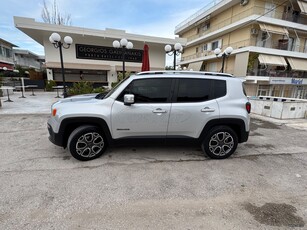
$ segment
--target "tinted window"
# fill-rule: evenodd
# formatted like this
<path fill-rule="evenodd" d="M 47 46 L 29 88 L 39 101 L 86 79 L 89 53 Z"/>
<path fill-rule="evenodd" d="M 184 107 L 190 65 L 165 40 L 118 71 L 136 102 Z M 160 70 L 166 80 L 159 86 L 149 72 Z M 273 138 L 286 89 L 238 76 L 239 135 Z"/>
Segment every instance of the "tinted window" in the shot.
<path fill-rule="evenodd" d="M 200 102 L 209 100 L 225 96 L 226 94 L 226 81 L 222 80 L 204 79 L 180 79 L 179 82 L 178 91 L 177 102 Z"/>
<path fill-rule="evenodd" d="M 214 98 L 217 98 L 222 97 L 226 95 L 226 81 L 222 80 L 213 80 L 214 82 Z"/>
<path fill-rule="evenodd" d="M 177 100 L 177 102 L 197 102 L 206 101 L 210 99 L 211 80 L 205 79 L 180 79 L 179 82 Z"/>
<path fill-rule="evenodd" d="M 154 79 L 147 79 L 135 80 L 128 85 L 126 89 L 122 92 L 118 99 L 118 100 L 123 101 L 123 98 L 125 94 L 133 94 L 135 97 L 135 103 L 160 103 L 167 102 L 171 91 L 171 87 L 172 79 L 165 79 L 158 78 Z"/>

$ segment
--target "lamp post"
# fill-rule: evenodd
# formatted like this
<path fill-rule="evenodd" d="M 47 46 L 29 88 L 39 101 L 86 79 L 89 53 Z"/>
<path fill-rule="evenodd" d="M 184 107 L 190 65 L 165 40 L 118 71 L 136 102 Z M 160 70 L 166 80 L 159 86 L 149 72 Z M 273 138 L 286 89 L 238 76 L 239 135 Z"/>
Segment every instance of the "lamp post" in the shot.
<path fill-rule="evenodd" d="M 55 48 L 59 48 L 61 65 L 61 69 L 63 82 L 63 95 L 65 99 L 67 96 L 66 84 L 65 80 L 64 69 L 63 59 L 62 48 L 68 49 L 73 42 L 73 39 L 69 36 L 65 36 L 64 39 L 64 44 L 61 40 L 61 36 L 57 33 L 52 33 L 50 37 L 49 36 L 49 41 L 53 44 Z"/>
<path fill-rule="evenodd" d="M 129 41 L 125 38 L 122 38 L 120 41 L 116 40 L 113 41 L 113 47 L 116 48 L 122 48 L 122 54 L 123 70 L 123 78 L 125 78 L 125 57 L 126 49 L 132 49 L 133 47 L 133 43 Z"/>
<path fill-rule="evenodd" d="M 176 56 L 178 56 L 182 53 L 183 49 L 182 45 L 180 43 L 176 43 L 172 49 L 171 45 L 166 45 L 164 49 L 165 49 L 165 51 L 169 56 L 174 55 L 173 65 L 173 69 L 176 70 Z"/>
<path fill-rule="evenodd" d="M 214 51 L 214 54 L 218 57 L 222 57 L 222 65 L 221 72 L 224 73 L 224 68 L 225 58 L 229 56 L 233 51 L 233 48 L 232 47 L 228 47 L 224 50 L 223 54 L 220 48 L 216 48 Z"/>

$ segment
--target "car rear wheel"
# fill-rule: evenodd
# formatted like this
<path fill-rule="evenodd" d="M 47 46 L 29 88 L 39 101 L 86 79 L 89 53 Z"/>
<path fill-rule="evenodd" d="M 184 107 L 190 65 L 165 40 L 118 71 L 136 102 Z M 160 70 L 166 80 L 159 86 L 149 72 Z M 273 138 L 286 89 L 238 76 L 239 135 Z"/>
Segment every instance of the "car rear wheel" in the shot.
<path fill-rule="evenodd" d="M 67 146 L 72 156 L 77 159 L 82 161 L 86 161 L 94 159 L 100 157 L 104 152 L 106 148 L 106 140 L 103 133 L 98 127 L 92 126 L 80 126 L 73 131 L 69 137 Z"/>
<path fill-rule="evenodd" d="M 238 139 L 237 135 L 230 127 L 224 126 L 218 126 L 211 129 L 208 134 L 203 141 L 201 146 L 203 150 L 210 158 L 217 159 L 223 159 L 227 158 L 232 155 L 235 151 L 237 147 L 238 143 Z"/>

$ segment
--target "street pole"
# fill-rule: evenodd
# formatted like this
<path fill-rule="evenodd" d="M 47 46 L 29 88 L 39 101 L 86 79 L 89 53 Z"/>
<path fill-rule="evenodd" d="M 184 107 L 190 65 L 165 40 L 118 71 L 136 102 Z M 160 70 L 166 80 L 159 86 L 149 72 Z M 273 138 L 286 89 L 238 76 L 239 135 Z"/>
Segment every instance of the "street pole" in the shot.
<path fill-rule="evenodd" d="M 164 47 L 165 52 L 169 55 L 169 56 L 174 55 L 173 64 L 173 70 L 176 70 L 176 56 L 180 55 L 180 53 L 182 53 L 183 48 L 181 44 L 180 43 L 176 43 L 173 48 L 169 44 Z"/>
<path fill-rule="evenodd" d="M 176 50 L 174 50 L 174 55 L 173 66 L 173 70 L 176 70 Z"/>
<path fill-rule="evenodd" d="M 66 84 L 64 71 L 63 56 L 62 51 L 62 47 L 63 43 L 61 42 L 59 42 L 59 50 L 60 54 L 61 70 L 63 82 L 63 95 L 65 99 L 67 96 Z"/>
<path fill-rule="evenodd" d="M 125 51 L 126 47 L 124 47 L 126 46 L 122 47 L 122 52 L 123 66 L 123 79 L 125 79 L 125 55 L 126 49 Z"/>
<path fill-rule="evenodd" d="M 226 55 L 227 54 L 223 53 L 222 58 L 222 67 L 221 72 L 224 73 L 224 66 Z"/>
<path fill-rule="evenodd" d="M 64 39 L 64 43 L 61 42 L 61 36 L 57 33 L 52 33 L 50 37 L 49 38 L 50 43 L 56 48 L 59 48 L 60 56 L 61 70 L 63 82 L 63 95 L 65 99 L 68 96 L 67 93 L 65 77 L 64 70 L 63 57 L 62 48 L 68 49 L 71 45 L 73 43 L 73 39 L 69 36 L 65 36 Z"/>

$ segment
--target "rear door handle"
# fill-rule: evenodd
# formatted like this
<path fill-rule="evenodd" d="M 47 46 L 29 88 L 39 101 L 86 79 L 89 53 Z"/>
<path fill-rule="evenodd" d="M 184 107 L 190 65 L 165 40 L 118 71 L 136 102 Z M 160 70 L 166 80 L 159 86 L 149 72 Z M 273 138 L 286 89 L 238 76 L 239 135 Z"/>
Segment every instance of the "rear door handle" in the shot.
<path fill-rule="evenodd" d="M 201 108 L 201 112 L 213 112 L 216 110 L 213 108 L 206 107 L 202 109 Z"/>
<path fill-rule="evenodd" d="M 160 108 L 158 108 L 152 111 L 154 113 L 166 113 L 167 111 Z"/>

